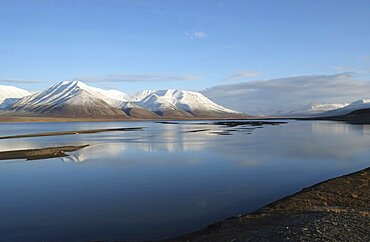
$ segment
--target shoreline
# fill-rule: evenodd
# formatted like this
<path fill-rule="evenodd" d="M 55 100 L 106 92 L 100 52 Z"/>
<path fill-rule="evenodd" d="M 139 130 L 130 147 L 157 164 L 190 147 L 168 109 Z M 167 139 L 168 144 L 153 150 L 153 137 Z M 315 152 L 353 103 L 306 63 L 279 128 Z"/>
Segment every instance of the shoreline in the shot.
<path fill-rule="evenodd" d="M 239 118 L 218 117 L 210 118 L 212 117 L 200 118 L 188 118 L 168 117 L 153 119 L 145 119 L 131 118 L 127 119 L 119 118 L 72 118 L 46 117 L 36 117 L 4 116 L 0 116 L 0 123 L 38 123 L 36 122 L 43 123 L 48 122 L 52 123 L 65 122 L 144 122 L 149 121 L 147 122 L 166 121 L 194 121 L 217 120 L 252 120 L 269 119 L 271 118 L 251 117 L 237 117 Z"/>
<path fill-rule="evenodd" d="M 370 167 L 359 171 L 323 181 L 312 186 L 305 188 L 298 192 L 271 203 L 251 213 L 237 216 L 212 224 L 205 228 L 188 234 L 173 238 L 161 240 L 162 241 L 253 241 L 344 241 L 370 241 Z"/>

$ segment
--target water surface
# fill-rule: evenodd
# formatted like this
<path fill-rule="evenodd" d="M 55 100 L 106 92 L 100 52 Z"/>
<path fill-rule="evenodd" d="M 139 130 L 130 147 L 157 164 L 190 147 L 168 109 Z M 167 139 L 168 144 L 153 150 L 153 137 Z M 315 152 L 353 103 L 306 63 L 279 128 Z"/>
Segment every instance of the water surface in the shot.
<path fill-rule="evenodd" d="M 234 215 L 249 212 L 277 199 L 323 180 L 362 169 L 370 165 L 370 126 L 318 121 L 290 121 L 286 124 L 251 127 L 247 125 L 233 127 L 182 122 L 178 124 L 168 124 L 148 122 L 104 123 L 28 123 L 24 124 L 0 123 L 0 136 L 57 131 L 106 128 L 144 127 L 143 131 L 113 132 L 91 134 L 25 138 L 0 141 L 0 151 L 72 145 L 91 145 L 64 157 L 29 161 L 21 160 L 0 160 L 0 241 L 72 241 L 130 239 L 140 240 L 165 238 L 189 232 Z"/>

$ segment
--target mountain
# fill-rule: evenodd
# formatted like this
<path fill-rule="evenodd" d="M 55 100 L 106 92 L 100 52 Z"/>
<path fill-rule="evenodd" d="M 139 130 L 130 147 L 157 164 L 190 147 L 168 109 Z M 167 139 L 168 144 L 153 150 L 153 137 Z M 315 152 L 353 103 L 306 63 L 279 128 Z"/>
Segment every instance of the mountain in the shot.
<path fill-rule="evenodd" d="M 353 102 L 348 105 L 344 106 L 344 107 L 329 111 L 323 113 L 323 116 L 332 116 L 343 115 L 351 113 L 353 111 L 370 108 L 370 99 L 362 99 Z"/>
<path fill-rule="evenodd" d="M 54 85 L 41 92 L 22 98 L 10 106 L 9 109 L 14 112 L 30 115 L 73 117 L 101 117 L 110 118 L 127 116 L 123 111 L 113 106 L 111 106 L 123 100 L 128 95 L 115 91 L 109 91 L 90 87 L 81 82 L 77 81 L 68 82 L 64 81 Z"/>
<path fill-rule="evenodd" d="M 0 109 L 2 109 L 6 108 L 21 98 L 26 96 L 31 95 L 31 93 L 25 90 L 12 86 L 0 85 Z"/>
<path fill-rule="evenodd" d="M 354 124 L 370 124 L 370 108 L 364 108 L 366 109 L 361 109 L 352 111 L 346 114 L 340 115 L 336 115 L 320 117 L 315 117 L 309 119 L 313 120 L 324 120 L 339 121 L 343 121 Z"/>
<path fill-rule="evenodd" d="M 35 116 L 69 117 L 120 118 L 134 118 L 147 119 L 170 118 L 224 118 L 245 117 L 241 113 L 225 108 L 213 102 L 198 92 L 177 90 L 145 90 L 131 96 L 116 90 L 106 90 L 89 86 L 79 81 L 63 81 L 52 86 L 43 91 L 29 95 L 18 100 L 7 107 L 8 112 L 14 115 Z"/>
<path fill-rule="evenodd" d="M 286 111 L 280 111 L 274 114 L 274 116 L 297 117 L 321 117 L 340 116 L 345 115 L 357 110 L 365 109 L 370 108 L 370 99 L 361 99 L 348 104 L 349 103 L 336 103 L 332 104 L 318 103 L 311 103 L 307 105 L 302 106 L 293 108 L 285 108 Z"/>
<path fill-rule="evenodd" d="M 348 103 L 336 103 L 332 104 L 320 103 L 310 103 L 310 104 L 290 109 L 286 109 L 286 111 L 280 111 L 274 114 L 274 116 L 296 117 L 301 116 L 319 116 L 328 111 L 337 109 L 342 108 L 348 105 Z"/>
<path fill-rule="evenodd" d="M 145 90 L 133 96 L 133 99 L 137 101 L 134 103 L 138 106 L 151 111 L 161 116 L 186 117 L 216 117 L 237 116 L 242 114 L 240 113 L 223 107 L 215 103 L 200 93 L 192 91 L 188 91 L 169 89 L 167 90 Z"/>

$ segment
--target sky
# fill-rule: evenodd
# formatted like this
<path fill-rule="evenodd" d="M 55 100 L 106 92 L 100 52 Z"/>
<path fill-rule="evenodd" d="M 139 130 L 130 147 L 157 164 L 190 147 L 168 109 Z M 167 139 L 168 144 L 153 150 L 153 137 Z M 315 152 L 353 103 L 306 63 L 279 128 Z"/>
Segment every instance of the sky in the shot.
<path fill-rule="evenodd" d="M 81 80 L 95 87 L 118 89 L 127 93 L 131 93 L 144 89 L 173 89 L 203 90 L 211 96 L 217 96 L 209 90 L 218 90 L 224 86 L 240 88 L 240 84 L 259 81 L 278 80 L 294 77 L 304 77 L 300 82 L 309 82 L 319 75 L 330 77 L 337 75 L 347 76 L 348 81 L 368 81 L 370 74 L 370 1 L 323 0 L 230 0 L 226 1 L 210 0 L 73 0 L 0 0 L 0 84 L 12 85 L 30 90 L 40 90 L 59 81 L 70 80 Z"/>

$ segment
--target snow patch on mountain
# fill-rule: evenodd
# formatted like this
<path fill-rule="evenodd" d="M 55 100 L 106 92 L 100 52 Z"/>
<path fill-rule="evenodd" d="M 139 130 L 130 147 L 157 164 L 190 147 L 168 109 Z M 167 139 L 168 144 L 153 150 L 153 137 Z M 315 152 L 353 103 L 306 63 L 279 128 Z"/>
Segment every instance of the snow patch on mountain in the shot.
<path fill-rule="evenodd" d="M 144 90 L 139 92 L 138 92 L 135 94 L 131 96 L 133 101 L 139 101 L 152 94 L 156 92 L 156 90 Z"/>

